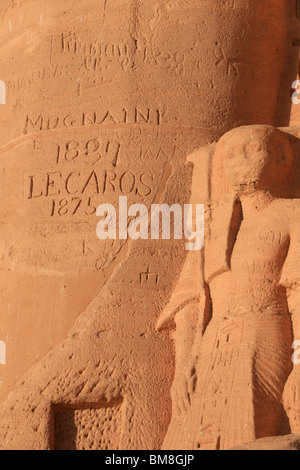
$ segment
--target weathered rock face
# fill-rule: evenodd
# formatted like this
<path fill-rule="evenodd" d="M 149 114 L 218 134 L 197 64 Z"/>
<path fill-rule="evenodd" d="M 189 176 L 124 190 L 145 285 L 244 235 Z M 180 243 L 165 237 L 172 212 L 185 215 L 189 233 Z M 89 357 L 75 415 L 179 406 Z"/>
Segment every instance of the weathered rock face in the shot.
<path fill-rule="evenodd" d="M 287 436 L 259 439 L 253 442 L 245 444 L 245 445 L 231 449 L 229 450 L 239 450 L 237 451 L 247 450 L 274 451 L 274 450 L 281 451 L 288 451 L 286 450 L 294 451 L 300 449 L 300 435 L 287 435 Z"/>
<path fill-rule="evenodd" d="M 204 271 L 194 253 L 190 265 L 182 240 L 99 241 L 96 236 L 96 207 L 103 202 L 118 205 L 120 196 L 127 196 L 129 204 L 180 203 L 206 203 L 214 211 L 221 198 L 230 205 L 228 189 L 221 184 L 225 176 L 213 161 L 214 146 L 205 147 L 234 127 L 253 124 L 288 125 L 290 113 L 290 86 L 296 75 L 298 50 L 292 43 L 298 35 L 294 1 L 211 0 L 165 1 L 142 0 L 60 1 L 27 0 L 7 2 L 1 6 L 0 57 L 1 78 L 6 87 L 5 104 L 1 105 L 0 161 L 1 179 L 1 337 L 6 345 L 6 365 L 0 365 L 2 407 L 0 413 L 0 448 L 153 449 L 178 445 L 167 437 L 176 432 L 176 400 L 170 398 L 171 385 L 184 373 L 186 347 L 175 341 L 176 357 L 175 380 L 173 342 L 166 325 L 183 302 L 174 301 L 174 294 L 188 301 L 196 290 L 198 300 L 193 316 L 200 319 L 202 332 L 211 314 L 208 298 L 221 306 L 232 287 L 217 288 L 215 299 L 210 299 L 208 278 L 227 251 L 226 242 L 215 240 L 220 259 L 209 258 Z M 230 436 L 226 442 L 217 429 L 207 444 L 210 448 L 235 445 L 256 438 L 252 427 L 249 432 Z M 186 164 L 187 156 L 202 147 L 191 160 L 195 167 Z M 202 415 L 192 421 L 196 431 L 200 430 Z M 288 363 L 283 370 L 282 388 L 289 372 Z M 192 442 L 185 441 L 188 449 L 199 445 L 197 438 Z M 216 409 L 217 421 L 223 414 Z M 193 330 L 183 322 L 185 331 Z"/>

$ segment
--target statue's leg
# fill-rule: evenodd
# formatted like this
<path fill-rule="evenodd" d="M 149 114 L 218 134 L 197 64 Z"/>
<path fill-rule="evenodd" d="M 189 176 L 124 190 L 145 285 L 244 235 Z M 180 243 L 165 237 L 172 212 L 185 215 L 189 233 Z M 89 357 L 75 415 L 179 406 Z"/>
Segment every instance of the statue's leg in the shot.
<path fill-rule="evenodd" d="M 231 321 L 220 323 L 212 320 L 205 333 L 202 342 L 196 371 L 197 379 L 194 392 L 191 396 L 191 406 L 184 416 L 173 416 L 163 448 L 194 450 L 200 449 L 211 450 L 224 448 L 227 441 L 234 444 L 243 440 L 239 435 L 248 436 L 250 441 L 254 435 L 254 427 L 253 414 L 251 415 L 241 406 L 245 403 L 252 403 L 252 390 L 248 385 L 251 381 L 251 362 L 249 352 L 242 344 L 243 332 L 243 325 Z M 239 377 L 239 388 L 244 387 L 243 393 L 243 403 L 239 403 L 240 395 L 236 386 L 237 376 Z M 241 407 L 238 416 L 233 411 L 235 407 Z M 243 386 L 247 381 L 247 387 Z"/>
<path fill-rule="evenodd" d="M 225 449 L 262 437 L 277 435 L 282 421 L 283 409 L 281 402 L 283 387 L 290 373 L 289 344 L 291 338 L 290 317 L 286 314 L 282 315 L 271 312 L 248 319 L 244 318 L 219 322 L 212 321 L 206 331 L 202 342 L 197 371 L 197 382 L 195 391 L 191 398 L 191 405 L 185 416 L 173 417 L 164 445 L 165 449 L 187 449 L 191 450 L 202 449 L 206 450 Z"/>
<path fill-rule="evenodd" d="M 292 317 L 293 337 L 293 341 L 290 341 L 290 349 L 289 351 L 291 360 L 292 370 L 290 375 L 286 383 L 283 396 L 283 403 L 286 415 L 286 420 L 283 422 L 282 433 L 291 433 L 296 434 L 300 433 L 300 372 L 299 355 L 296 350 L 300 349 L 295 345 L 295 350 L 292 349 L 292 342 L 300 341 L 300 320 L 297 316 L 297 310 L 299 309 L 300 295 L 300 288 L 288 291 L 288 297 L 289 309 Z"/>

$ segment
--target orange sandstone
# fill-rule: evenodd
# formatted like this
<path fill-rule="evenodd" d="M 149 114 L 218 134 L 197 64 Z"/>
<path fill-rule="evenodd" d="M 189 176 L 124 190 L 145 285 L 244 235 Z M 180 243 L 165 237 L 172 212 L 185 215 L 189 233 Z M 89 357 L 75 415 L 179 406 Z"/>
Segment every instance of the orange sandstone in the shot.
<path fill-rule="evenodd" d="M 298 373 L 291 363 L 291 337 L 297 334 L 297 291 L 297 206 L 298 190 L 297 130 L 278 130 L 270 126 L 289 126 L 291 109 L 290 88 L 297 75 L 298 50 L 295 43 L 300 33 L 294 0 L 226 0 L 170 0 L 87 0 L 83 1 L 6 0 L 1 2 L 0 69 L 6 89 L 5 104 L 0 104 L 1 242 L 1 337 L 6 345 L 6 364 L 0 365 L 0 449 L 106 449 L 229 448 L 260 437 L 275 436 L 281 432 L 298 432 L 298 401 L 293 399 Z M 100 241 L 96 238 L 96 207 L 102 203 L 117 204 L 120 195 L 127 195 L 129 204 L 180 203 L 196 202 L 206 204 L 207 244 L 202 252 L 186 252 L 181 240 Z M 244 172 L 241 157 L 249 157 L 249 172 Z M 185 421 L 190 432 L 182 436 L 180 426 Z M 168 333 L 175 320 L 176 326 L 173 337 Z"/>

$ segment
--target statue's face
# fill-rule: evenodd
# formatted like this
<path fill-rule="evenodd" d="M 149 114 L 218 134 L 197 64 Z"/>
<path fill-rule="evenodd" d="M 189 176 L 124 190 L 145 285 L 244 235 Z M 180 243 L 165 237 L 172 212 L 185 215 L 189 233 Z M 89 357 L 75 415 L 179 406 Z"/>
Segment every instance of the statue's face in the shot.
<path fill-rule="evenodd" d="M 225 142 L 222 150 L 223 158 L 224 171 L 228 181 L 235 191 L 246 194 L 262 189 L 267 189 L 271 190 L 278 185 L 284 186 L 290 171 L 293 159 L 292 150 L 287 136 L 279 131 L 275 131 L 271 135 L 261 130 L 257 130 L 241 129 L 240 133 L 238 132 L 230 138 L 228 142 Z"/>
<path fill-rule="evenodd" d="M 236 146 L 224 151 L 224 161 L 223 161 L 225 173 L 230 184 L 234 189 L 240 192 L 242 190 L 244 191 L 257 189 L 261 180 L 268 161 L 268 155 L 266 150 L 261 148 L 254 148 L 252 152 L 246 152 L 244 148 L 240 146 Z"/>

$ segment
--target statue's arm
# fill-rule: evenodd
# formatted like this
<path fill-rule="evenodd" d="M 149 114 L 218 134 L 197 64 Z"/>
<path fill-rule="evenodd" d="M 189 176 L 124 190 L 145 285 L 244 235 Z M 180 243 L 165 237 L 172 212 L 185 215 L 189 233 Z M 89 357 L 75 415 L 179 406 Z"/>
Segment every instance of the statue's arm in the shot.
<path fill-rule="evenodd" d="M 179 412 L 186 410 L 190 404 L 191 397 L 196 379 L 196 370 L 195 366 L 199 352 L 201 339 L 203 334 L 203 322 L 201 319 L 203 316 L 203 310 L 205 301 L 204 297 L 189 303 L 180 310 L 175 317 L 176 328 L 174 333 L 175 351 L 175 373 L 172 388 L 172 402 Z"/>
<path fill-rule="evenodd" d="M 293 327 L 294 340 L 300 340 L 300 234 L 299 219 L 300 211 L 296 211 L 291 228 L 289 246 L 287 256 L 283 268 L 280 283 L 286 290 L 289 311 L 291 315 Z"/>

